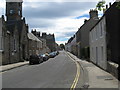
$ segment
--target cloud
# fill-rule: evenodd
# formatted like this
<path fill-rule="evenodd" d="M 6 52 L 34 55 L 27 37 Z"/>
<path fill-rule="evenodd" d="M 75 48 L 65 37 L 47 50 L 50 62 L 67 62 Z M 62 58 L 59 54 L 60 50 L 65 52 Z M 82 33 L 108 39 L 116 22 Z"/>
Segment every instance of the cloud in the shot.
<path fill-rule="evenodd" d="M 31 31 L 31 29 L 33 29 L 37 28 L 38 31 L 45 32 L 53 34 L 53 33 L 55 34 L 56 42 L 61 43 L 59 42 L 64 43 L 72 36 L 73 36 L 80 26 L 84 23 L 84 19 L 88 19 L 89 17 L 89 10 L 95 8 L 97 2 L 82 2 L 82 0 L 79 2 L 68 2 L 61 0 L 62 1 L 51 0 L 52 2 L 44 0 L 45 1 L 35 0 L 24 0 L 23 5 L 23 16 L 26 17 L 26 21 L 29 25 L 30 29 L 29 31 Z M 4 2 L 0 3 L 0 11 L 0 15 L 4 14 L 5 11 L 5 0 L 1 0 L 4 1 Z"/>
<path fill-rule="evenodd" d="M 5 9 L 5 1 L 4 0 L 0 0 L 0 16 L 3 15 L 4 15 Z"/>
<path fill-rule="evenodd" d="M 48 3 L 43 3 L 45 2 L 41 3 L 37 3 L 35 2 L 31 4 L 30 2 L 25 4 L 30 4 L 25 6 L 27 7 L 24 8 L 24 16 L 27 16 L 29 18 L 45 18 L 46 20 L 46 18 L 50 19 L 48 18 L 54 19 L 66 17 L 71 16 L 73 16 L 78 13 L 83 12 L 94 5 L 96 3 L 89 3 L 91 2 L 81 3 L 72 2 L 64 3 L 54 3 L 56 2 Z M 89 4 L 89 6 L 85 6 L 88 4 Z"/>

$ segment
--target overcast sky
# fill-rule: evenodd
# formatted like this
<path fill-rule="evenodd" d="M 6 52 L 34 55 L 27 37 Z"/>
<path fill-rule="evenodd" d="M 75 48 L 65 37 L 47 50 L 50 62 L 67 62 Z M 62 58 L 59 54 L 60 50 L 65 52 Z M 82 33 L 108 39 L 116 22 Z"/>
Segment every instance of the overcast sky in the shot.
<path fill-rule="evenodd" d="M 97 2 L 85 2 L 85 0 L 84 1 L 84 2 L 81 0 L 81 2 L 63 2 L 63 0 L 60 0 L 60 2 L 57 2 L 54 0 L 54 2 L 51 0 L 51 2 L 47 2 L 47 1 L 42 2 L 39 0 L 35 0 L 33 3 L 33 0 L 24 0 L 23 5 L 23 17 L 27 18 L 26 19 L 26 23 L 30 24 L 29 25 L 29 31 L 31 31 L 31 29 L 37 29 L 37 31 L 50 33 L 53 34 L 54 32 L 56 41 L 58 44 L 67 42 L 68 39 L 72 36 L 73 36 L 80 26 L 84 23 L 84 19 L 88 19 L 89 17 L 89 13 L 90 9 L 94 9 L 96 6 Z M 0 15 L 5 15 L 5 0 L 0 0 Z M 115 1 L 113 0 L 106 0 L 107 2 L 111 1 Z"/>

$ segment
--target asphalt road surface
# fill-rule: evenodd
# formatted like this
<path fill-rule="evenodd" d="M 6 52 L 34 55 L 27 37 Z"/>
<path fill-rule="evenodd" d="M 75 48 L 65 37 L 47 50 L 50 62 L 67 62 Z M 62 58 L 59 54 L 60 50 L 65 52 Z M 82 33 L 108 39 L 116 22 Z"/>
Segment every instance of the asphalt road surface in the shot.
<path fill-rule="evenodd" d="M 77 71 L 77 66 L 75 62 L 64 52 L 66 51 L 61 51 L 59 55 L 54 58 L 51 58 L 47 61 L 40 64 L 34 65 L 27 65 L 17 68 L 10 70 L 6 72 L 2 73 L 2 84 L 3 88 L 71 88 L 71 87 L 73 84 L 73 82 L 75 79 Z M 78 78 L 78 80 L 76 87 L 81 87 L 82 78 L 80 80 L 79 78 L 81 77 L 82 73 L 81 71 L 80 74 Z M 79 69 L 78 70 L 79 72 Z"/>

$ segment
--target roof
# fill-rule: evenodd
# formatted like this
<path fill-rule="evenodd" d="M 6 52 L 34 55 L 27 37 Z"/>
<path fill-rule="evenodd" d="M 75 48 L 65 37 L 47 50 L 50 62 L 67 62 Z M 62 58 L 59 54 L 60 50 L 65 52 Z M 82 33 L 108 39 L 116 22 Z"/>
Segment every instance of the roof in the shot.
<path fill-rule="evenodd" d="M 34 34 L 30 33 L 27 34 L 29 39 L 41 42 L 41 43 L 43 42 L 39 40 Z"/>

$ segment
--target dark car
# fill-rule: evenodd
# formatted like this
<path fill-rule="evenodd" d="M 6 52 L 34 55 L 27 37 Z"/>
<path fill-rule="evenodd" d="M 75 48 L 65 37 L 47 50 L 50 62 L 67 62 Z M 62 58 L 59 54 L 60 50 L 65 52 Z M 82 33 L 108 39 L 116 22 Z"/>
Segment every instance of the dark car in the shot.
<path fill-rule="evenodd" d="M 43 61 L 42 57 L 41 57 L 37 55 L 30 55 L 29 62 L 30 66 L 32 64 L 39 64 L 43 62 Z"/>

